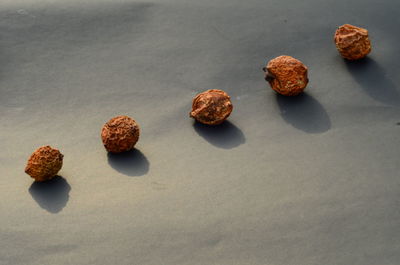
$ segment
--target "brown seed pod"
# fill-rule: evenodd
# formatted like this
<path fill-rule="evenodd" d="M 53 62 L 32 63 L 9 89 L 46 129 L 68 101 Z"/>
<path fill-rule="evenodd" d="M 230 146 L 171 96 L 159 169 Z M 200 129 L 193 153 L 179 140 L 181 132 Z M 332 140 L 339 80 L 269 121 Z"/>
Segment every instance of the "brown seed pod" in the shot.
<path fill-rule="evenodd" d="M 108 121 L 103 127 L 101 132 L 101 136 L 103 144 L 107 151 L 111 152 L 116 153 L 124 152 L 133 149 L 139 138 L 140 133 L 139 126 L 136 121 L 131 118 L 127 116 L 117 116 Z"/>
<path fill-rule="evenodd" d="M 281 94 L 285 96 L 295 96 L 303 92 L 309 81 L 307 76 L 308 68 L 300 61 L 290 56 L 283 55 L 273 59 L 268 62 L 267 66 L 262 69 L 265 73 L 265 80 L 268 81 L 272 89 Z"/>
<path fill-rule="evenodd" d="M 226 120 L 233 110 L 233 106 L 227 93 L 221 90 L 212 89 L 203 92 L 194 97 L 192 105 L 192 111 L 190 112 L 190 116 L 199 122 L 205 124 L 212 125 L 216 125 L 220 124 L 225 120 Z"/>
<path fill-rule="evenodd" d="M 52 179 L 59 171 L 62 167 L 63 161 L 63 155 L 56 149 L 54 149 L 49 146 L 43 146 L 34 151 L 30 157 L 26 166 L 25 172 L 37 181 L 41 182 Z"/>
<path fill-rule="evenodd" d="M 360 59 L 364 57 L 371 52 L 371 44 L 368 36 L 368 32 L 366 29 L 347 24 L 341 26 L 337 29 L 335 33 L 334 40 L 336 46 L 342 57 L 349 60 L 355 60 Z"/>

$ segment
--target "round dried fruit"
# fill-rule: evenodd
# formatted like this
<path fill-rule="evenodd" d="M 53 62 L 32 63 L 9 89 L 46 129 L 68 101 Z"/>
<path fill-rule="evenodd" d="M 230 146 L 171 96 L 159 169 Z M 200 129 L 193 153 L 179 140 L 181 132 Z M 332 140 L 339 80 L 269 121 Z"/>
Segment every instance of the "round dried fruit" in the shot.
<path fill-rule="evenodd" d="M 33 152 L 29 159 L 26 167 L 24 171 L 38 182 L 44 181 L 52 179 L 59 171 L 62 167 L 63 161 L 63 155 L 56 149 L 54 149 L 49 146 L 44 146 L 39 148 Z"/>
<path fill-rule="evenodd" d="M 136 121 L 131 118 L 127 116 L 117 116 L 108 121 L 103 127 L 101 132 L 101 136 L 105 149 L 110 152 L 117 153 L 127 151 L 133 149 L 139 138 L 140 133 L 139 126 Z"/>
<path fill-rule="evenodd" d="M 336 46 L 342 57 L 349 60 L 355 60 L 360 59 L 364 57 L 371 52 L 371 44 L 368 36 L 368 32 L 366 29 L 347 24 L 341 26 L 336 30 L 335 34 L 334 39 Z"/>
<path fill-rule="evenodd" d="M 233 110 L 233 106 L 227 93 L 221 90 L 212 89 L 203 92 L 194 97 L 192 105 L 192 111 L 190 112 L 190 116 L 199 122 L 205 124 L 212 125 L 216 125 L 220 124 L 225 120 L 226 120 Z"/>
<path fill-rule="evenodd" d="M 308 68 L 300 61 L 290 56 L 283 55 L 275 58 L 268 62 L 267 66 L 262 69 L 265 73 L 265 80 L 268 81 L 272 89 L 281 94 L 285 96 L 295 96 L 303 92 L 309 81 L 307 76 Z"/>

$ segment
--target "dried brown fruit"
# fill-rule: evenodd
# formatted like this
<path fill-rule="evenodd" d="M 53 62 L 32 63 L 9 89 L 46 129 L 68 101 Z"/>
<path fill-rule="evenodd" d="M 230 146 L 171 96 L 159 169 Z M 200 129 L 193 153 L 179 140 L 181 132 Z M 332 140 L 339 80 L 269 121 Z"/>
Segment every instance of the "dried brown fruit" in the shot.
<path fill-rule="evenodd" d="M 59 171 L 62 167 L 63 161 L 63 155 L 56 149 L 54 149 L 49 146 L 44 146 L 39 148 L 33 152 L 29 159 L 26 167 L 25 172 L 37 181 L 44 181 L 52 179 Z"/>
<path fill-rule="evenodd" d="M 224 91 L 215 89 L 211 89 L 203 92 L 197 95 L 193 100 L 192 106 L 192 110 L 190 113 L 190 117 L 194 118 L 199 122 L 205 124 L 212 125 L 216 125 L 220 124 L 225 120 L 226 120 L 233 110 L 233 106 L 230 99 L 229 95 Z"/>
<path fill-rule="evenodd" d="M 133 149 L 139 138 L 140 132 L 139 126 L 136 121 L 131 118 L 127 116 L 117 116 L 108 121 L 103 127 L 101 132 L 101 136 L 105 149 L 110 152 L 117 153 L 128 151 Z"/>
<path fill-rule="evenodd" d="M 268 81 L 271 86 L 271 88 L 280 94 L 287 96 L 294 96 L 300 94 L 304 90 L 308 83 L 308 76 L 307 78 L 308 69 L 302 62 L 290 56 L 283 55 L 273 59 L 268 62 L 267 66 L 262 69 L 265 73 L 265 80 Z"/>
<path fill-rule="evenodd" d="M 334 40 L 336 46 L 342 57 L 349 60 L 355 60 L 360 59 L 364 57 L 371 52 L 371 44 L 368 36 L 368 32 L 366 29 L 354 26 L 349 24 L 346 24 L 341 26 L 337 29 L 335 33 Z"/>

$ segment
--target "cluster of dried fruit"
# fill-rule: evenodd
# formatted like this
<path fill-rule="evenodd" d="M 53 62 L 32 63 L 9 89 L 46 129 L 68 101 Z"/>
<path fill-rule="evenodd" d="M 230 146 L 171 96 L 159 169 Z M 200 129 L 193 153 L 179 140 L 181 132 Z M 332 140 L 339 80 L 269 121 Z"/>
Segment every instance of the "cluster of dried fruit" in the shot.
<path fill-rule="evenodd" d="M 308 83 L 308 68 L 300 61 L 290 56 L 284 55 L 271 59 L 263 70 L 265 73 L 265 79 L 274 91 L 285 96 L 295 96 L 303 92 Z M 201 123 L 209 125 L 216 125 L 220 124 L 228 118 L 234 108 L 228 94 L 222 90 L 212 89 L 203 92 L 194 97 L 190 117 Z M 140 132 L 139 126 L 135 120 L 127 116 L 117 116 L 108 121 L 103 127 L 101 132 L 101 136 L 104 147 L 109 152 L 118 153 L 128 151 L 133 149 L 139 138 Z M 371 51 L 371 46 L 367 30 L 347 24 L 337 28 L 334 38 L 337 49 L 344 58 L 350 60 L 355 60 L 363 58 Z M 37 181 L 45 181 L 51 179 L 58 173 L 62 166 L 63 160 L 63 156 L 59 151 L 48 146 L 39 147 L 30 157 L 25 172 Z"/>
<path fill-rule="evenodd" d="M 265 73 L 265 79 L 270 85 L 273 90 L 285 96 L 295 96 L 303 92 L 308 83 L 307 68 L 301 61 L 289 56 L 283 55 L 271 60 L 263 70 Z M 336 46 L 342 57 L 349 60 L 357 60 L 363 58 L 371 52 L 371 44 L 368 35 L 368 30 L 354 26 L 353 25 L 345 24 L 338 28 L 335 33 L 334 39 Z"/>
<path fill-rule="evenodd" d="M 128 151 L 133 149 L 139 138 L 140 131 L 139 126 L 134 119 L 127 116 L 117 116 L 108 121 L 103 127 L 101 131 L 101 136 L 104 147 L 108 152 L 117 153 Z M 26 173 L 39 182 L 49 180 L 56 176 L 62 166 L 63 156 L 57 149 L 54 149 L 49 146 L 44 146 L 36 150 L 29 159 L 25 171 Z"/>

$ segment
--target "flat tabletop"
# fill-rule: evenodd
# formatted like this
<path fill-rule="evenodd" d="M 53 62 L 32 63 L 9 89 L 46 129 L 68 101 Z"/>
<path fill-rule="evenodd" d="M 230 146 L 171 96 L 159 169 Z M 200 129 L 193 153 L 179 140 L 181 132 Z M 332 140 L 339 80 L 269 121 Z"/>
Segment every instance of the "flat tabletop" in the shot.
<path fill-rule="evenodd" d="M 0 264 L 17 265 L 117 264 L 234 265 L 397 265 L 400 261 L 400 44 L 400 1 L 396 0 L 201 0 L 143 0 L 73 1 L 57 0 L 1 0 L 0 8 Z M 265 81 L 262 69 L 269 60 L 282 54 L 294 56 L 308 66 L 310 82 L 303 95 L 291 98 L 278 96 Z M 234 109 L 228 121 L 217 127 L 208 127 L 195 123 L 189 116 L 193 96 L 209 88 L 225 90 L 231 97 Z M 100 138 L 100 130 L 105 122 L 116 115 L 129 115 L 140 124 L 141 136 L 135 150 L 121 155 L 107 155 Z M 366 59 L 356 62 L 347 62 L 340 57 L 332 40 L 336 27 L 346 23 L 368 28 L 373 50 Z M 64 153 L 64 165 L 57 178 L 47 183 L 35 183 L 24 171 L 27 160 L 34 149 L 48 144 Z"/>

